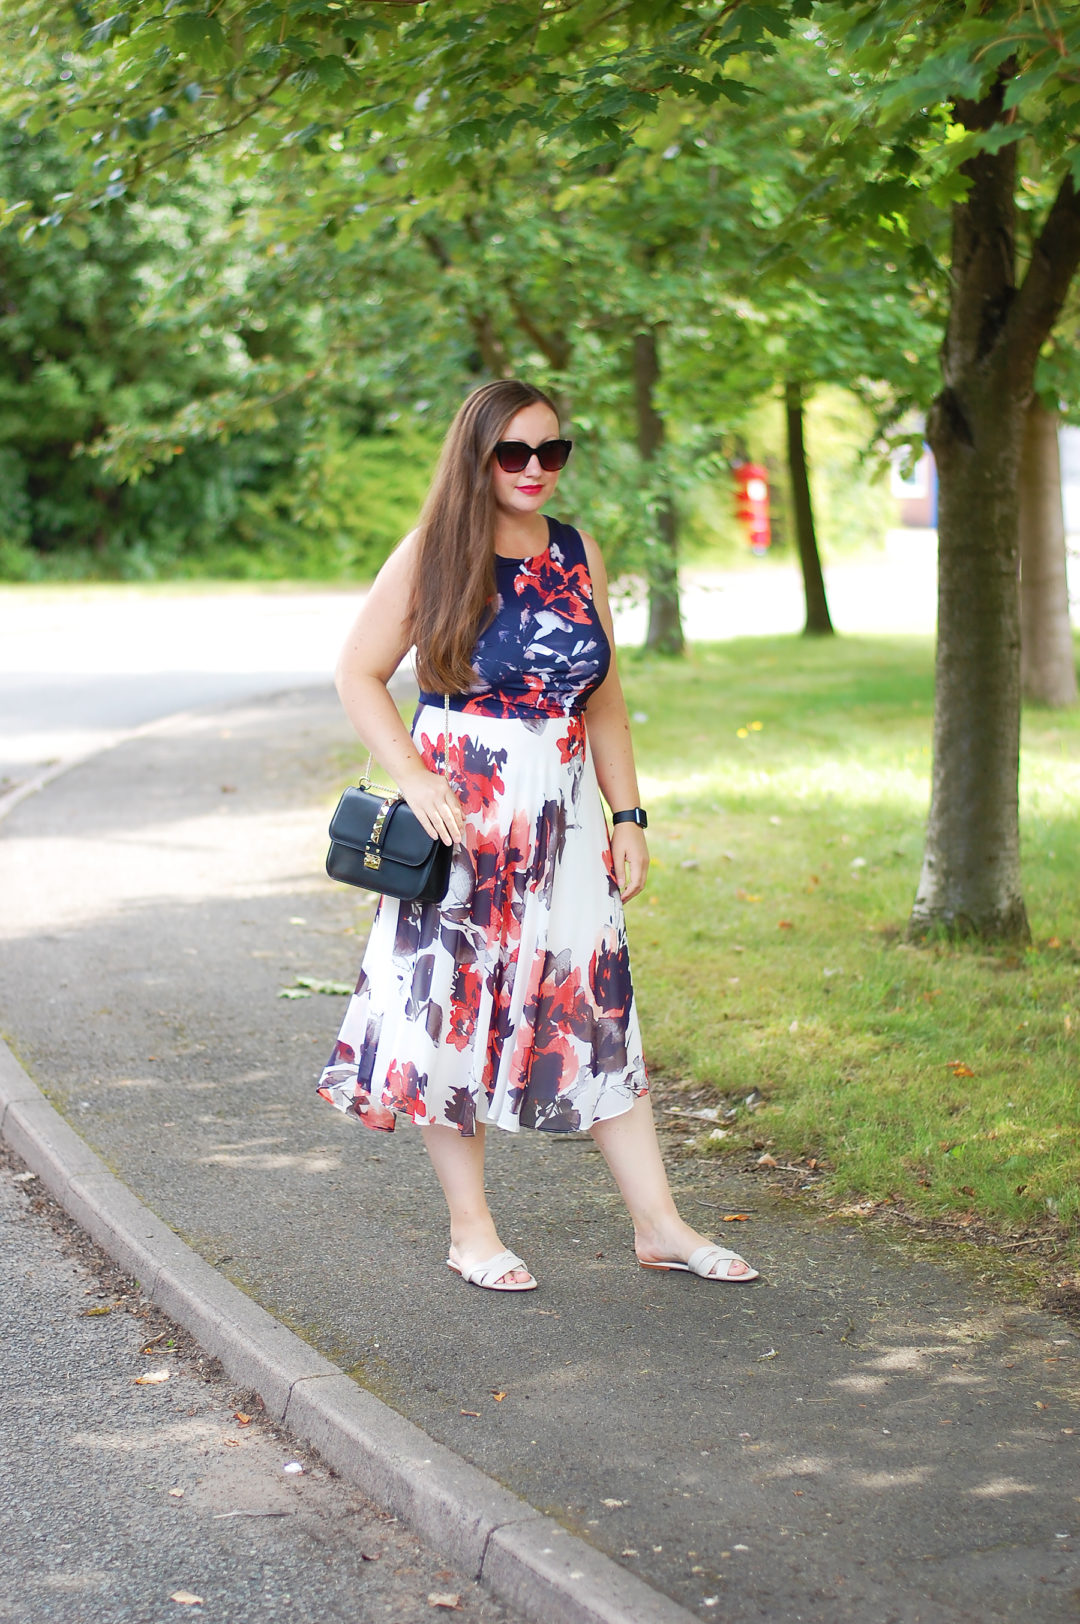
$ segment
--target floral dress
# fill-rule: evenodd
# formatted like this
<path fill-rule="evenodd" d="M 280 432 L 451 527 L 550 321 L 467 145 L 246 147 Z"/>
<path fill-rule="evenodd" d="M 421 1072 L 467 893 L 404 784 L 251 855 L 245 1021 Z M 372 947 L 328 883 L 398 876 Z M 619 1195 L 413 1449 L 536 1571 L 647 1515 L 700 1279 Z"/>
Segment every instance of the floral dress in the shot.
<path fill-rule="evenodd" d="M 583 541 L 577 530 L 549 519 L 549 545 L 524 561 L 496 556 L 497 608 L 473 650 L 474 683 L 467 693 L 450 697 L 449 777 L 464 809 L 465 837 L 455 850 L 448 893 L 440 905 L 381 899 L 338 1041 L 317 1086 L 319 1095 L 371 1128 L 391 1131 L 399 1113 L 422 1125 L 449 1124 L 472 1136 L 477 1122 L 558 1132 L 578 1130 L 625 1111 L 647 1089 L 619 889 L 584 720 L 584 706 L 609 671 L 610 647 L 595 606 Z M 411 733 L 429 770 L 442 772 L 446 749 L 442 695 L 422 693 Z"/>

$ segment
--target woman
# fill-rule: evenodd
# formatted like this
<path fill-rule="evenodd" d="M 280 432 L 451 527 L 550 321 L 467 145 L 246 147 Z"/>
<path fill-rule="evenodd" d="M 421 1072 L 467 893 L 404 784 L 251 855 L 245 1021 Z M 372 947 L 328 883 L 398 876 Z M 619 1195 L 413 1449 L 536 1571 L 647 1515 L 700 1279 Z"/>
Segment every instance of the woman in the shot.
<path fill-rule="evenodd" d="M 685 1224 L 674 1206 L 656 1141 L 629 970 L 622 905 L 643 890 L 648 861 L 627 713 L 613 657 L 613 634 L 602 555 L 592 538 L 542 515 L 570 451 L 551 401 L 536 388 L 507 379 L 480 387 L 464 403 L 450 428 L 421 520 L 383 567 L 346 642 L 336 680 L 348 717 L 430 835 L 456 847 L 449 890 L 442 904 L 379 903 L 357 987 L 318 1092 L 374 1129 L 392 1130 L 398 1113 L 418 1122 L 450 1209 L 449 1267 L 470 1283 L 501 1291 L 531 1291 L 537 1284 L 520 1258 L 503 1247 L 486 1200 L 483 1171 L 485 1126 L 590 1132 L 609 1165 L 633 1219 L 636 1254 L 645 1268 L 689 1271 L 709 1280 L 751 1281 L 757 1271 Z M 422 694 L 410 734 L 386 685 L 413 644 Z M 614 813 L 610 843 L 597 785 Z M 443 723 L 445 695 L 450 703 L 449 740 Z"/>

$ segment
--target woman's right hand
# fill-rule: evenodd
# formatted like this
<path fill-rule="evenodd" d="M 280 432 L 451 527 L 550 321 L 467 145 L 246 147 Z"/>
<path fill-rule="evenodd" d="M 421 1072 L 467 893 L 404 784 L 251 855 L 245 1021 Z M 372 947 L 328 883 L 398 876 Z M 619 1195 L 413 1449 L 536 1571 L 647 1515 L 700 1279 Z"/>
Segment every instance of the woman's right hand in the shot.
<path fill-rule="evenodd" d="M 427 833 L 448 845 L 461 841 L 464 836 L 464 815 L 459 799 L 444 776 L 422 769 L 400 785 L 402 795 Z"/>

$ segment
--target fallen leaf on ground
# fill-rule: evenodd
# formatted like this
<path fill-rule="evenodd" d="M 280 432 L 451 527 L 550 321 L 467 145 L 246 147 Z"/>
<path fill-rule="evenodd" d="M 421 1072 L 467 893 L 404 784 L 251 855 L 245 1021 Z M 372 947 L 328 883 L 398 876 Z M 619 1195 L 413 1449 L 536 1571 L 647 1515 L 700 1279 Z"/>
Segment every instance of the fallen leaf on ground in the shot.
<path fill-rule="evenodd" d="M 758 1157 L 757 1162 L 758 1166 L 769 1168 L 776 1168 L 778 1164 L 777 1160 L 772 1155 L 765 1153 Z"/>
<path fill-rule="evenodd" d="M 612 1498 L 604 1498 L 601 1503 L 606 1507 L 611 1508 L 619 1508 L 627 1504 L 623 1500 Z"/>
<path fill-rule="evenodd" d="M 723 1219 L 724 1222 L 749 1221 L 749 1215 L 740 1213 L 725 1215 Z"/>
<path fill-rule="evenodd" d="M 480 1412 L 473 1411 L 469 1410 L 461 1409 L 459 1413 L 464 1416 L 475 1418 L 479 1418 Z"/>
<path fill-rule="evenodd" d="M 506 1391 L 500 1391 L 492 1390 L 492 1397 L 497 1402 L 501 1402 L 507 1396 Z"/>
<path fill-rule="evenodd" d="M 975 1074 L 974 1070 L 965 1063 L 961 1061 L 948 1062 L 948 1067 L 955 1077 L 962 1078 L 973 1077 Z"/>
<path fill-rule="evenodd" d="M 223 1444 L 227 1447 L 241 1447 L 241 1440 L 230 1436 L 223 1439 Z"/>
<path fill-rule="evenodd" d="M 155 1371 L 147 1372 L 134 1379 L 133 1385 L 155 1385 L 168 1381 L 170 1373 L 166 1368 Z"/>
<path fill-rule="evenodd" d="M 153 1349 L 155 1345 L 165 1339 L 169 1332 L 163 1331 L 145 1343 L 140 1350 L 141 1354 L 146 1355 Z"/>
<path fill-rule="evenodd" d="M 170 1595 L 170 1600 L 183 1605 L 203 1605 L 203 1598 L 196 1594 L 186 1590 L 178 1590 Z"/>
<path fill-rule="evenodd" d="M 249 1414 L 239 1411 L 234 1412 L 234 1418 L 240 1426 L 245 1426 L 250 1425 L 252 1418 Z"/>
<path fill-rule="evenodd" d="M 452 1610 L 461 1609 L 461 1596 L 456 1593 L 430 1593 L 428 1597 L 428 1603 L 430 1607 Z"/>
<path fill-rule="evenodd" d="M 86 1310 L 85 1317 L 97 1317 L 107 1315 L 112 1312 L 113 1304 L 102 1305 Z"/>
<path fill-rule="evenodd" d="M 175 1487 L 168 1491 L 169 1496 L 175 1498 L 182 1498 L 185 1492 L 183 1488 Z"/>
<path fill-rule="evenodd" d="M 351 996 L 355 986 L 341 982 L 324 980 L 308 976 L 298 975 L 295 979 L 295 986 L 313 992 L 338 996 Z"/>
<path fill-rule="evenodd" d="M 782 918 L 778 923 L 778 928 L 782 930 L 792 930 L 794 927 L 793 922 Z"/>

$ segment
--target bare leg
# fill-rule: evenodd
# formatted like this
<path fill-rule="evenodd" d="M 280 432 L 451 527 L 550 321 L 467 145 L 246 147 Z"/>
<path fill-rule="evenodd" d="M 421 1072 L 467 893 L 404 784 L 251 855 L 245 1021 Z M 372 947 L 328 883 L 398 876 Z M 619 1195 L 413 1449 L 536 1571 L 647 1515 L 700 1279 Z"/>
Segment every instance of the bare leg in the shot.
<path fill-rule="evenodd" d="M 638 1097 L 629 1112 L 595 1123 L 590 1130 L 615 1179 L 634 1224 L 635 1250 L 642 1263 L 670 1260 L 685 1262 L 698 1247 L 709 1243 L 709 1238 L 693 1230 L 679 1215 L 670 1190 L 657 1139 L 650 1098 L 646 1095 Z M 726 1276 L 735 1279 L 752 1272 L 742 1259 L 730 1265 Z"/>
<path fill-rule="evenodd" d="M 434 1125 L 423 1128 L 424 1141 L 449 1206 L 451 1239 L 450 1256 L 456 1263 L 471 1266 L 484 1262 L 504 1250 L 488 1206 L 484 1185 L 485 1128 L 479 1123 L 474 1136 L 463 1136 L 452 1126 Z M 517 1269 L 501 1279 L 525 1284 L 531 1277 L 527 1270 Z"/>

